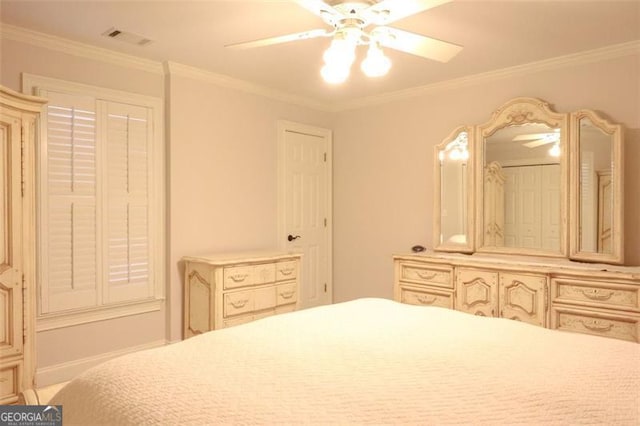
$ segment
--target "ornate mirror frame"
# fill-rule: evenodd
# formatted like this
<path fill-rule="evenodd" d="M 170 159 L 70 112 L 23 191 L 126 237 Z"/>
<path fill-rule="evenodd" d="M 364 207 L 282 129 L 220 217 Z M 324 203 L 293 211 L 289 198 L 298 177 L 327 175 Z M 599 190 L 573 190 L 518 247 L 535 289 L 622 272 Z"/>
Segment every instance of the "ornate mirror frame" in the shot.
<path fill-rule="evenodd" d="M 579 110 L 572 113 L 556 113 L 547 102 L 535 98 L 520 97 L 509 101 L 494 112 L 488 122 L 480 125 L 458 127 L 434 149 L 434 250 L 471 253 L 475 251 L 485 253 L 561 257 L 583 261 L 622 264 L 624 260 L 624 202 L 623 129 L 621 125 L 611 122 L 592 110 Z M 485 165 L 487 152 L 485 141 L 501 129 L 522 124 L 543 125 L 560 132 L 560 136 L 553 139 L 560 149 L 559 216 L 558 251 L 517 247 L 504 247 L 504 232 L 500 233 L 500 222 L 504 229 L 505 202 L 505 168 L 497 161 Z M 468 207 L 465 219 L 467 237 L 464 243 L 443 243 L 441 201 L 443 184 L 441 180 L 442 173 L 439 155 L 463 131 L 467 131 L 469 156 L 466 194 Z M 581 187 L 581 170 L 590 160 L 581 159 L 581 145 L 583 141 L 590 149 L 593 165 L 588 169 L 591 176 L 591 182 L 598 181 L 597 194 L 594 184 L 588 189 Z M 602 160 L 603 152 L 596 147 L 608 136 L 610 143 L 610 168 Z M 585 131 L 581 142 L 581 122 L 584 118 L 591 127 L 598 130 L 587 139 Z M 591 199 L 581 207 L 583 191 L 589 191 Z M 591 226 L 588 239 L 580 239 L 585 226 Z M 506 161 L 507 165 L 517 165 L 519 161 L 515 156 L 512 161 Z M 581 215 L 588 215 L 588 220 L 583 224 Z M 485 226 L 486 217 L 494 219 L 488 222 L 489 226 Z M 485 185 L 492 190 L 485 194 Z M 543 135 L 541 141 L 549 143 Z M 485 228 L 491 230 L 487 235 Z M 542 165 L 547 164 L 543 158 Z"/>
<path fill-rule="evenodd" d="M 529 255 L 564 257 L 568 257 L 568 186 L 569 176 L 568 169 L 569 163 L 567 157 L 569 152 L 568 145 L 568 122 L 569 114 L 554 112 L 547 102 L 535 98 L 519 97 L 506 103 L 494 112 L 490 120 L 484 124 L 477 126 L 476 141 L 476 174 L 476 193 L 478 202 L 476 210 L 476 238 L 479 252 L 511 254 L 515 253 Z M 529 124 L 541 124 L 560 129 L 560 229 L 559 236 L 560 246 L 558 251 L 525 248 L 503 247 L 495 245 L 488 245 L 485 229 L 484 176 L 486 148 L 485 140 L 499 130 L 511 126 Z"/>
<path fill-rule="evenodd" d="M 592 261 L 620 264 L 624 263 L 624 202 L 624 187 L 623 182 L 624 170 L 623 151 L 624 147 L 622 125 L 612 123 L 592 110 L 580 110 L 571 114 L 570 120 L 571 132 L 571 172 L 570 221 L 571 225 L 570 257 L 577 260 Z M 611 145 L 610 203 L 611 215 L 609 253 L 595 251 L 582 251 L 581 238 L 583 230 L 583 222 L 581 214 L 581 202 L 583 194 L 582 179 L 581 120 L 587 118 L 594 127 L 610 137 Z"/>
<path fill-rule="evenodd" d="M 472 253 L 474 249 L 474 240 L 475 236 L 474 225 L 474 210 L 475 206 L 474 187 L 474 163 L 475 149 L 474 138 L 475 132 L 473 126 L 460 126 L 453 131 L 439 144 L 434 149 L 434 209 L 433 232 L 433 248 L 438 251 Z M 466 149 L 465 158 L 457 159 L 465 163 L 466 171 L 462 184 L 465 185 L 462 196 L 466 205 L 465 211 L 461 212 L 465 228 L 463 233 L 465 241 L 443 241 L 442 235 L 443 231 L 442 222 L 442 199 L 443 195 L 442 162 L 447 154 L 449 148 L 455 149 L 460 137 L 466 131 Z"/>

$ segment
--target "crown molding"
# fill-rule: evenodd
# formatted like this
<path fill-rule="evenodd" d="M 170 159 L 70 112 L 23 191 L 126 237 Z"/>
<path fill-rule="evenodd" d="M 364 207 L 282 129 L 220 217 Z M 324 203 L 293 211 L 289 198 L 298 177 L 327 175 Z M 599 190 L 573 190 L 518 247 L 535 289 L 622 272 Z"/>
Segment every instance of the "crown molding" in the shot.
<path fill-rule="evenodd" d="M 287 103 L 327 112 L 338 112 L 368 107 L 413 98 L 435 92 L 466 87 L 517 76 L 523 76 L 545 71 L 609 60 L 621 57 L 640 54 L 640 39 L 596 49 L 481 73 L 387 93 L 359 98 L 342 102 L 326 102 L 281 91 L 239 79 L 171 61 L 162 63 L 63 38 L 42 33 L 7 24 L 0 23 L 0 37 L 30 44 L 68 54 L 130 67 L 156 74 L 175 75 L 194 79 Z"/>
<path fill-rule="evenodd" d="M 110 63 L 116 65 L 129 67 L 156 74 L 163 74 L 163 68 L 160 62 L 145 59 L 132 55 L 125 54 L 88 44 L 19 27 L 4 23 L 0 23 L 0 38 L 25 43 L 55 51 L 76 56 Z"/>
<path fill-rule="evenodd" d="M 428 93 L 454 89 L 476 85 L 517 76 L 522 76 L 545 71 L 604 61 L 621 57 L 636 55 L 640 55 L 640 39 L 628 42 L 591 50 L 524 64 L 439 82 L 383 94 L 360 98 L 336 104 L 333 109 L 334 112 L 356 109 L 417 97 Z"/>
<path fill-rule="evenodd" d="M 326 112 L 334 112 L 336 109 L 332 104 L 308 98 L 290 94 L 229 76 L 212 72 L 191 66 L 169 61 L 166 64 L 166 72 L 170 75 L 175 75 L 209 83 L 219 86 L 236 90 L 269 98 L 274 100 L 288 103 Z"/>

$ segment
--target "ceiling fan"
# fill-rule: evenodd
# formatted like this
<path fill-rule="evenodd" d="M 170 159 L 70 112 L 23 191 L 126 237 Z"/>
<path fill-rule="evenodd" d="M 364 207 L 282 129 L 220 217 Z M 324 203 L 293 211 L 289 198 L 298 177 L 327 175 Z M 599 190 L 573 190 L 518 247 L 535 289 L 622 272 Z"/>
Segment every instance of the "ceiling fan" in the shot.
<path fill-rule="evenodd" d="M 224 47 L 242 49 L 266 46 L 300 40 L 322 37 L 332 37 L 331 47 L 324 54 L 325 66 L 321 72 L 327 82 L 338 83 L 345 81 L 348 76 L 351 65 L 355 59 L 355 48 L 360 45 L 369 45 L 369 50 L 366 58 L 362 64 L 362 70 L 369 76 L 374 77 L 387 74 L 392 62 L 382 53 L 382 47 L 393 49 L 432 60 L 447 62 L 462 50 L 462 46 L 422 35 L 387 26 L 389 24 L 409 16 L 446 3 L 451 0 L 358 0 L 354 1 L 336 0 L 294 0 L 301 6 L 320 17 L 332 29 L 315 29 L 303 32 L 232 44 Z"/>
<path fill-rule="evenodd" d="M 554 143 L 558 143 L 560 139 L 560 132 L 549 132 L 547 133 L 535 133 L 518 135 L 513 138 L 513 141 L 531 141 L 521 144 L 529 148 L 533 148 L 547 144 Z"/>

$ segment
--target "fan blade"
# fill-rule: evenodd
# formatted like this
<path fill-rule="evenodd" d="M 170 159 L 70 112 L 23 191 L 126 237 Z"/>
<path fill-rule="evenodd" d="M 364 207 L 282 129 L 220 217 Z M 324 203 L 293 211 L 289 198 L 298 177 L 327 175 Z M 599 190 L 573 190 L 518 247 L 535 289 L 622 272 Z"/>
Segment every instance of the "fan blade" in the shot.
<path fill-rule="evenodd" d="M 462 50 L 462 46 L 421 35 L 389 27 L 377 27 L 372 32 L 371 36 L 383 46 L 425 58 L 435 60 L 441 62 L 447 62 Z"/>
<path fill-rule="evenodd" d="M 543 139 L 540 139 L 525 143 L 522 144 L 522 145 L 529 148 L 534 148 L 547 144 L 554 143 L 554 141 L 553 140 Z"/>
<path fill-rule="evenodd" d="M 245 42 L 238 43 L 227 45 L 224 47 L 236 49 L 243 49 L 266 46 L 300 40 L 322 37 L 327 37 L 332 36 L 334 32 L 321 29 L 316 29 L 310 31 L 268 38 Z"/>
<path fill-rule="evenodd" d="M 362 11 L 361 16 L 368 21 L 377 25 L 386 25 L 411 15 L 416 14 L 429 9 L 451 1 L 452 0 L 383 0 Z"/>
<path fill-rule="evenodd" d="M 554 137 L 555 133 L 532 133 L 530 134 L 524 134 L 515 136 L 512 140 L 515 141 L 523 141 L 537 139 Z"/>
<path fill-rule="evenodd" d="M 325 22 L 332 26 L 336 26 L 341 19 L 345 19 L 345 16 L 340 12 L 322 0 L 295 0 L 299 5 L 322 18 Z"/>

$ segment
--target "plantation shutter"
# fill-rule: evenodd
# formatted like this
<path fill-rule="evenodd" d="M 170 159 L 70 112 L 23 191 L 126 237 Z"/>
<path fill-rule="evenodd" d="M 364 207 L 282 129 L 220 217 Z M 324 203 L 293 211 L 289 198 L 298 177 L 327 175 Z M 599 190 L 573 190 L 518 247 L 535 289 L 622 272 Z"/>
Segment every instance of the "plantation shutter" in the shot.
<path fill-rule="evenodd" d="M 106 197 L 105 244 L 106 262 L 104 274 L 105 278 L 105 303 L 111 303 L 149 298 L 154 296 L 153 280 L 151 275 L 150 206 L 150 186 L 152 127 L 151 109 L 115 102 L 104 102 L 101 106 L 102 116 L 101 121 L 105 123 L 104 135 L 106 154 L 106 181 L 105 185 Z"/>
<path fill-rule="evenodd" d="M 41 313 L 48 313 L 95 306 L 98 302 L 98 249 L 96 211 L 97 204 L 96 157 L 96 122 L 95 101 L 92 97 L 66 94 L 44 90 L 41 94 L 49 99 L 44 120 L 47 137 L 45 143 L 46 157 L 41 164 L 43 200 L 41 226 L 49 231 L 41 235 L 43 273 L 41 299 Z"/>

